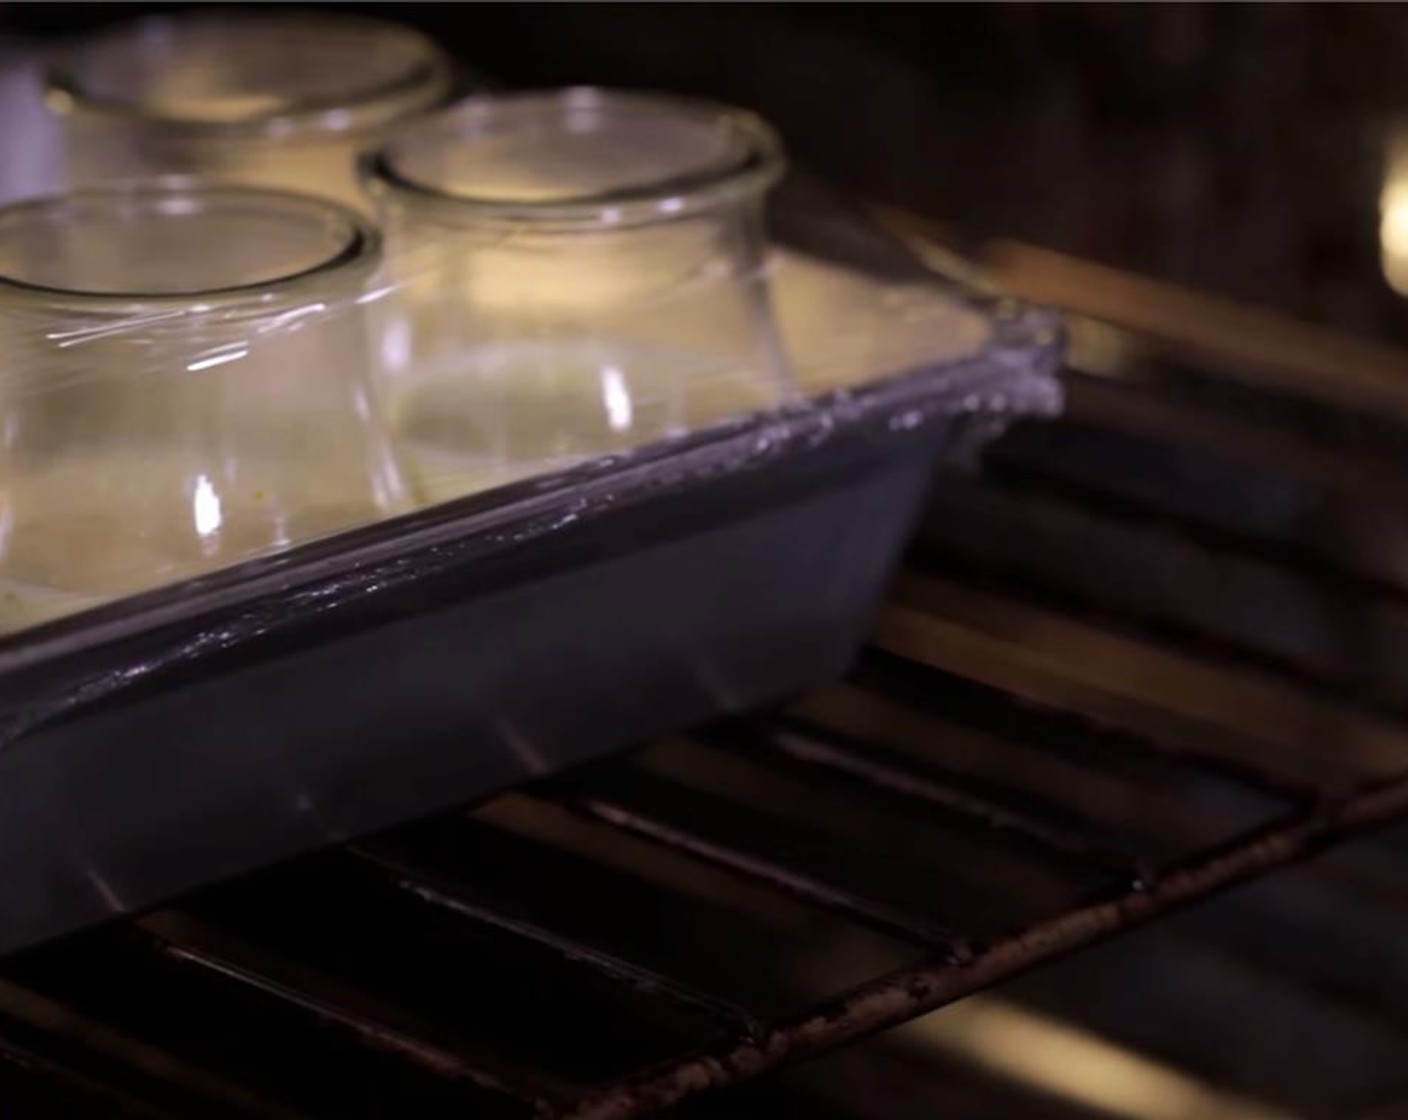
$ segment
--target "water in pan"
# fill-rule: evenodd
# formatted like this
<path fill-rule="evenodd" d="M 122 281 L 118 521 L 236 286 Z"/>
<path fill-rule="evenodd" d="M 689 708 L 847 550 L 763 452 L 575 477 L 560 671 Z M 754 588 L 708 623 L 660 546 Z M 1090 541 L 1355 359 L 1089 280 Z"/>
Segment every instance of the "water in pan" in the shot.
<path fill-rule="evenodd" d="M 882 284 L 798 253 L 779 250 L 771 261 L 772 301 L 779 324 L 789 384 L 780 384 L 775 376 L 710 352 L 707 329 L 691 350 L 645 341 L 612 342 L 596 337 L 487 343 L 468 355 L 454 355 L 420 368 L 414 382 L 399 386 L 393 377 L 387 406 L 417 500 L 435 503 L 770 408 L 796 395 L 855 386 L 887 373 L 901 372 L 977 351 L 991 333 L 987 319 L 933 287 Z M 394 347 L 398 336 L 393 330 L 382 337 Z"/>
<path fill-rule="evenodd" d="M 111 599 L 185 578 L 377 518 L 382 512 L 372 494 L 357 495 L 314 462 L 282 463 L 256 471 L 211 461 L 200 471 L 175 449 L 135 448 L 99 449 L 64 459 L 11 480 L 0 493 L 0 633 L 31 625 Z"/>
<path fill-rule="evenodd" d="M 587 337 L 563 342 L 484 345 L 457 361 L 447 360 L 402 391 L 393 390 L 389 406 L 404 463 L 418 501 L 432 503 L 697 429 L 718 421 L 768 408 L 779 401 L 780 388 L 756 372 L 732 368 L 703 355 L 648 345 L 610 344 Z"/>
<path fill-rule="evenodd" d="M 710 355 L 706 345 L 684 350 L 646 341 L 608 347 L 596 338 L 485 344 L 468 357 L 444 362 L 412 386 L 391 385 L 385 401 L 415 504 L 430 505 L 773 407 L 791 393 L 811 395 L 973 353 L 986 342 L 991 327 L 982 315 L 938 289 L 886 285 L 794 252 L 778 251 L 771 260 L 772 298 L 795 386 L 779 386 L 774 378 Z M 397 502 L 343 492 L 323 455 L 267 468 L 259 481 L 229 470 L 190 471 L 175 449 L 93 449 L 22 475 L 0 492 L 0 634 L 373 520 L 399 508 Z M 59 510 L 63 517 L 34 517 Z"/>
<path fill-rule="evenodd" d="M 959 360 L 980 350 L 992 338 L 991 322 L 979 312 L 935 285 L 880 282 L 852 270 L 792 251 L 780 250 L 773 254 L 770 268 L 772 305 L 799 389 L 807 395 L 856 386 L 886 376 Z"/>

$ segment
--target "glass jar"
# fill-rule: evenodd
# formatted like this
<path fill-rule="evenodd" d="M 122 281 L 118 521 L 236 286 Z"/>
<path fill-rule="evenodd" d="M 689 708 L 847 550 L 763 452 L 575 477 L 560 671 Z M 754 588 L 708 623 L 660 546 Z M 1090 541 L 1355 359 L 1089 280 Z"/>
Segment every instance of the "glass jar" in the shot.
<path fill-rule="evenodd" d="M 66 119 L 68 182 L 80 186 L 158 175 L 186 175 L 321 194 L 358 207 L 364 206 L 354 170 L 357 151 L 376 144 L 390 127 L 441 102 L 451 90 L 451 64 L 429 40 L 410 28 L 353 15 L 261 9 L 152 15 L 83 41 L 50 67 L 48 101 Z"/>
<path fill-rule="evenodd" d="M 575 89 L 557 92 L 477 97 L 415 123 L 366 161 L 368 180 L 388 242 L 388 267 L 397 290 L 379 311 L 380 364 L 389 419 L 419 500 L 431 502 L 641 444 L 776 404 L 791 391 L 769 308 L 762 203 L 784 164 L 775 134 L 757 117 L 724 106 L 646 95 Z"/>
<path fill-rule="evenodd" d="M 278 192 L 232 188 L 129 186 L 55 196 L 0 208 L 0 629 L 11 629 L 107 599 L 198 574 L 383 516 L 403 507 L 401 484 L 370 393 L 361 296 L 380 259 L 377 235 L 355 213 L 329 202 Z"/>

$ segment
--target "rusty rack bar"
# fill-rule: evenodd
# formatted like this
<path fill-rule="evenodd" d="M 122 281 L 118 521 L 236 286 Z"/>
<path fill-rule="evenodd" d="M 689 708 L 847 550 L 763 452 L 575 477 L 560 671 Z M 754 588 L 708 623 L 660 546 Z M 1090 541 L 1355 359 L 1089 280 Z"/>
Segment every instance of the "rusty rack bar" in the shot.
<path fill-rule="evenodd" d="M 1168 355 L 1177 316 L 1141 307 L 1132 318 L 1160 326 L 1151 336 L 1121 335 L 1124 366 L 1074 369 L 1070 410 L 1062 422 L 1012 433 L 980 479 L 943 479 L 869 648 L 847 678 L 773 711 L 644 748 L 487 803 L 201 893 L 163 911 L 0 961 L 0 1090 L 39 1115 L 147 1117 L 527 1117 L 626 1120 L 802 1060 L 917 1016 L 1408 815 L 1408 506 L 1401 502 L 1404 465 L 1378 419 L 1355 418 L 1359 401 L 1305 390 L 1315 356 L 1343 352 L 1323 336 L 1278 381 L 1276 346 L 1258 343 L 1250 382 L 1267 407 L 1248 413 L 1234 339 L 1193 339 L 1212 359 L 1193 374 Z M 1397 1044 L 1408 1026 L 1371 994 L 1384 969 L 1314 953 L 1315 976 L 1280 978 L 1278 956 L 1240 943 L 1235 923 L 1208 935 L 1263 984 L 1304 985 Z M 1006 249 L 999 262 L 1016 282 L 1055 284 L 1065 265 Z M 1392 838 L 1353 844 L 1361 877 L 1408 857 L 1408 845 Z M 1364 945 L 1378 910 L 1408 916 L 1408 897 L 1385 875 L 1355 932 Z M 1364 1115 L 1393 1115 L 1395 1085 L 1365 1089 Z M 1379 374 L 1351 382 L 1355 394 L 1388 392 Z M 1303 398 L 1344 413 L 1318 425 Z M 1313 897 L 1325 873 L 1315 864 L 1298 890 Z M 1398 355 L 1375 350 L 1374 369 L 1397 367 Z"/>
<path fill-rule="evenodd" d="M 758 1075 L 790 1061 L 798 1061 L 915 1018 L 1039 964 L 1278 867 L 1300 860 L 1353 833 L 1386 825 L 1408 811 L 1408 778 L 1399 778 L 1367 789 L 1313 814 L 1288 820 L 1168 872 L 1151 884 L 1139 883 L 1113 898 L 1050 918 L 989 946 L 962 962 L 945 960 L 897 971 L 846 993 L 800 1018 L 781 1023 L 761 1037 L 744 1040 L 729 1048 L 689 1057 L 612 1087 L 586 1100 L 566 1114 L 574 1120 L 625 1120 L 658 1112 L 691 1094 Z"/>

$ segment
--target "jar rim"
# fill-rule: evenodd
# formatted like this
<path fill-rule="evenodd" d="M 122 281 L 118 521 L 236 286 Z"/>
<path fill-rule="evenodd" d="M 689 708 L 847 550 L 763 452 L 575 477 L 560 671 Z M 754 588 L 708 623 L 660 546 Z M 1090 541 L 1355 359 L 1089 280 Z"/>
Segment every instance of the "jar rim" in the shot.
<path fill-rule="evenodd" d="M 373 196 L 418 206 L 448 222 L 493 222 L 584 229 L 598 229 L 668 222 L 760 194 L 775 183 L 786 167 L 782 146 L 776 132 L 757 114 L 725 104 L 673 95 L 571 86 L 567 89 L 475 95 L 415 122 L 394 139 L 360 158 L 359 167 L 364 187 Z M 739 144 L 740 156 L 724 164 L 606 190 L 547 198 L 491 196 L 440 186 L 398 167 L 398 150 L 439 137 L 451 143 L 467 138 L 505 114 L 517 113 L 543 122 L 570 112 L 596 112 L 604 118 L 647 113 L 713 124 L 727 130 Z"/>
<path fill-rule="evenodd" d="M 51 60 L 43 74 L 47 101 L 56 112 L 117 118 L 172 132 L 232 138 L 247 137 L 276 141 L 314 134 L 340 134 L 373 128 L 429 108 L 446 99 L 454 84 L 455 66 L 428 36 L 404 24 L 348 13 L 308 10 L 276 11 L 232 11 L 155 13 L 118 25 L 79 44 Z M 195 34 L 239 26 L 264 29 L 276 36 L 298 26 L 315 31 L 334 27 L 373 37 L 395 36 L 415 61 L 402 73 L 380 84 L 349 88 L 344 95 L 305 98 L 240 117 L 188 115 L 166 111 L 139 96 L 123 96 L 97 91 L 84 76 L 86 54 L 111 48 L 130 52 L 132 41 L 161 32 Z"/>
<path fill-rule="evenodd" d="M 341 277 L 352 290 L 372 274 L 380 259 L 380 235 L 359 213 L 332 200 L 280 190 L 209 183 L 174 177 L 81 189 L 23 200 L 0 207 L 0 226 L 9 221 L 57 221 L 81 206 L 107 206 L 132 214 L 137 208 L 161 216 L 160 205 L 175 206 L 167 213 L 189 215 L 192 207 L 242 206 L 334 224 L 336 235 L 333 246 L 304 266 L 241 283 L 202 285 L 154 291 L 95 289 L 30 281 L 0 269 L 0 299 L 81 313 L 130 312 L 134 307 L 199 310 L 192 302 L 214 301 L 271 312 L 289 297 L 300 295 L 309 287 Z"/>

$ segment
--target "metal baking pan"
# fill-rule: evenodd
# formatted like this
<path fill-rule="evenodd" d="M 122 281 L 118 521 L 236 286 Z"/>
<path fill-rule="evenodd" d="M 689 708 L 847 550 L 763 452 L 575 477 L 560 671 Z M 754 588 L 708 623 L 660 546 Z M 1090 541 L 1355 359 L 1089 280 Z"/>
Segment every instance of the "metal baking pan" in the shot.
<path fill-rule="evenodd" d="M 779 312 L 795 353 L 806 352 L 811 399 L 630 454 L 444 505 L 26 631 L 0 642 L 0 948 L 4 952 L 246 870 L 473 799 L 648 737 L 773 700 L 842 671 L 862 638 L 936 466 L 962 464 L 1012 417 L 1056 411 L 1061 331 L 1052 315 L 979 296 L 933 277 L 850 217 L 795 186 L 780 193 L 773 221 L 780 240 L 843 285 L 809 312 L 793 307 L 790 265 L 778 269 Z M 869 322 L 844 325 L 855 284 L 921 280 L 939 313 L 915 327 L 902 301 L 890 315 L 929 358 L 876 372 L 864 385 L 825 389 L 829 356 L 865 352 L 908 362 Z"/>

